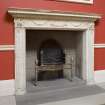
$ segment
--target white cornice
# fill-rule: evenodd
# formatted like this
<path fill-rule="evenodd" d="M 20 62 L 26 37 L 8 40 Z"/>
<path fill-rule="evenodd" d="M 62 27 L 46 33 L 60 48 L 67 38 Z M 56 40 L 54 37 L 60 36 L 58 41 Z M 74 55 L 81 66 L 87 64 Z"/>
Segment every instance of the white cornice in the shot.
<path fill-rule="evenodd" d="M 11 50 L 15 50 L 15 49 L 14 45 L 0 45 L 0 51 L 6 51 Z"/>
<path fill-rule="evenodd" d="M 97 48 L 105 48 L 105 44 L 95 44 L 94 47 Z"/>
<path fill-rule="evenodd" d="M 63 20 L 81 20 L 85 21 L 83 20 L 92 21 L 96 21 L 96 20 L 101 18 L 101 16 L 99 14 L 89 13 L 75 12 L 71 11 L 73 12 L 68 12 L 56 11 L 42 10 L 27 9 L 25 8 L 10 8 L 8 9 L 8 13 L 9 13 L 15 18 L 30 18 L 45 19 L 50 19 L 54 18 L 52 19 Z"/>

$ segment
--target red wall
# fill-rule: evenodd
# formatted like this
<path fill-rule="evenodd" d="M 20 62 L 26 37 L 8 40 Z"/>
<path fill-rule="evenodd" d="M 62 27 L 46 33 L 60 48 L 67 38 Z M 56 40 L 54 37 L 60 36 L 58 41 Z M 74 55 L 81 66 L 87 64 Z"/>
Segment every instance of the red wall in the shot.
<path fill-rule="evenodd" d="M 56 0 L 0 0 L 0 45 L 9 44 L 14 44 L 14 33 L 13 20 L 11 16 L 7 14 L 7 11 L 9 7 L 26 8 L 42 9 L 53 10 L 69 11 L 73 11 L 90 12 L 95 13 L 102 14 L 102 19 L 96 23 L 96 30 L 95 39 L 95 43 L 105 43 L 105 9 L 105 0 L 94 0 L 94 4 L 90 5 L 84 4 L 75 3 L 65 2 L 60 2 Z M 0 79 L 9 79 L 13 78 L 14 61 L 13 52 L 0 52 Z M 101 61 L 100 56 L 99 54 L 103 54 L 104 51 L 105 53 L 105 49 L 99 50 L 96 49 L 95 52 L 95 69 L 105 69 L 105 63 Z M 9 65 L 4 67 L 3 65 L 7 65 L 9 62 Z M 11 59 L 7 59 L 8 57 L 13 58 Z M 104 53 L 103 58 L 105 58 L 105 54 Z M 9 67 L 10 66 L 12 67 Z"/>
<path fill-rule="evenodd" d="M 10 79 L 14 78 L 14 53 L 11 51 L 0 51 L 0 80 L 4 80 L 2 79 L 6 80 L 4 79 Z M 12 66 L 11 67 L 11 65 L 12 65 Z"/>
<path fill-rule="evenodd" d="M 102 48 L 97 49 L 96 47 L 95 52 L 95 68 L 98 70 L 104 70 L 105 68 L 105 47 L 104 49 Z"/>

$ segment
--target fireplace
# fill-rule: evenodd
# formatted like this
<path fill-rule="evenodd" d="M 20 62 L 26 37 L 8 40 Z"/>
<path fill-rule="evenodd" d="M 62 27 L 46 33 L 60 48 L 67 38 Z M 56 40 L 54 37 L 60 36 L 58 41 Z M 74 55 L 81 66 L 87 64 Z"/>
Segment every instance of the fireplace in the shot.
<path fill-rule="evenodd" d="M 101 18 L 101 16 L 97 14 L 76 12 L 70 12 L 52 11 L 34 10 L 30 9 L 16 8 L 9 8 L 8 11 L 8 13 L 12 15 L 14 19 L 15 38 L 15 59 L 16 57 L 15 64 L 15 89 L 16 94 L 22 94 L 26 93 L 26 53 L 26 29 L 32 29 L 36 30 L 39 29 L 50 30 L 48 29 L 55 30 L 73 30 L 78 31 L 76 30 L 83 31 L 83 36 L 82 41 L 83 39 L 82 50 L 82 67 L 82 76 L 83 80 L 85 80 L 87 84 L 91 84 L 94 83 L 94 46 L 93 48 L 94 42 L 94 35 L 95 29 L 94 27 L 95 21 Z M 69 55 L 68 53 L 68 56 L 65 56 L 65 62 L 67 63 L 68 61 L 66 58 L 68 58 Z M 65 52 L 69 52 L 67 48 L 65 51 Z"/>
<path fill-rule="evenodd" d="M 82 31 L 73 31 L 61 30 L 63 31 L 57 30 L 27 30 L 26 33 L 26 53 L 27 57 L 26 58 L 27 64 L 26 68 L 27 72 L 27 80 L 34 80 L 34 78 L 38 81 L 47 80 L 51 80 L 63 78 L 70 80 L 72 76 L 76 76 L 76 50 L 78 50 L 78 48 L 81 50 L 77 45 L 81 46 L 78 42 L 78 36 L 81 37 L 82 37 L 83 34 Z M 77 77 L 81 77 L 81 74 L 77 74 L 80 76 Z M 35 70 L 39 70 L 37 72 L 37 74 Z M 81 68 L 78 69 L 81 70 Z M 73 71 L 72 73 L 70 72 Z M 78 52 L 80 52 L 79 50 Z M 80 55 L 79 53 L 78 55 Z"/>

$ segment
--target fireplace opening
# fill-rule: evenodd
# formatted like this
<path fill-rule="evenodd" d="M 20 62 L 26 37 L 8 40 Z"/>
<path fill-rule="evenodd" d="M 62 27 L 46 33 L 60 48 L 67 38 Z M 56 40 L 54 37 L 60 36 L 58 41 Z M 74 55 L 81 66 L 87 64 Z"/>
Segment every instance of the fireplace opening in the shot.
<path fill-rule="evenodd" d="M 65 62 L 65 55 L 63 51 L 62 46 L 54 39 L 48 39 L 42 42 L 38 52 L 38 66 L 45 65 L 49 67 L 59 65 L 63 65 Z M 45 71 L 39 71 L 38 76 L 38 80 L 49 80 L 54 79 L 63 78 L 63 69 L 59 70 L 56 70 L 56 67 L 54 71 L 47 70 Z"/>
<path fill-rule="evenodd" d="M 78 31 L 60 30 L 26 30 L 26 68 L 27 72 L 26 73 L 26 77 L 27 81 L 35 81 L 36 77 L 38 82 L 38 83 L 43 82 L 46 80 L 60 80 L 62 79 L 69 80 L 77 78 L 82 79 L 82 75 L 83 71 L 82 66 L 83 68 L 83 57 L 82 59 L 83 51 L 83 33 L 82 31 Z M 36 67 L 37 66 L 38 73 L 35 73 Z M 59 67 L 60 64 L 60 69 Z M 72 69 L 71 67 L 72 64 Z M 44 71 L 43 69 L 44 67 Z M 72 70 L 72 74 L 71 72 Z"/>

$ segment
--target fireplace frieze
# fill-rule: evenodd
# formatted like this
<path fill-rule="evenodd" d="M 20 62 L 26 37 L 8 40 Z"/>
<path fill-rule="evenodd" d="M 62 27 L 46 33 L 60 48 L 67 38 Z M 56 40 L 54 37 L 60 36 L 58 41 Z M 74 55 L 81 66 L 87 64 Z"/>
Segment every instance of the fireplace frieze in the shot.
<path fill-rule="evenodd" d="M 94 29 L 94 23 L 93 22 L 89 22 L 85 21 L 87 22 L 81 21 L 64 21 L 50 20 L 38 20 L 30 19 L 32 20 L 28 19 L 15 19 L 14 23 L 15 21 L 15 27 L 18 28 L 23 28 L 21 27 L 26 28 L 36 28 L 34 27 L 39 28 L 50 28 L 48 29 L 54 28 L 58 28 L 58 29 L 62 28 L 69 29 L 67 28 L 72 27 L 70 28 L 74 30 L 75 28 L 75 30 L 82 29 L 80 30 L 90 29 Z"/>

